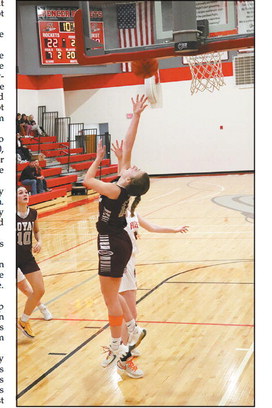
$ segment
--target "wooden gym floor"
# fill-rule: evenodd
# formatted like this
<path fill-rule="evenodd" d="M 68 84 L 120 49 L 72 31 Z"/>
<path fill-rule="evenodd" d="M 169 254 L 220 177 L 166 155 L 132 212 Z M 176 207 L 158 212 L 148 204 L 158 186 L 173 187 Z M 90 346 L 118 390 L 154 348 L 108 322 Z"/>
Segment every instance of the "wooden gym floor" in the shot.
<path fill-rule="evenodd" d="M 18 406 L 248 406 L 254 406 L 254 362 L 253 351 L 254 329 L 253 194 L 253 174 L 166 178 L 152 178 L 150 190 L 139 205 L 138 212 L 151 222 L 168 226 L 189 225 L 188 234 L 156 234 L 141 230 L 137 260 L 138 294 L 138 323 L 147 329 L 147 335 L 139 348 L 142 354 L 135 363 L 146 373 L 142 380 L 119 376 L 114 365 L 104 368 L 100 366 L 103 356 L 101 346 L 108 346 L 110 334 L 107 324 L 107 312 L 100 293 L 97 272 L 96 233 L 97 200 L 64 210 L 39 218 L 44 248 L 36 258 L 43 272 L 46 290 L 43 300 L 55 317 L 49 322 L 42 320 L 38 310 L 33 313 L 32 326 L 36 334 L 34 341 L 29 340 L 18 330 Z M 18 292 L 18 314 L 22 313 L 25 297 Z M 70 197 L 71 202 L 80 204 L 84 197 Z"/>

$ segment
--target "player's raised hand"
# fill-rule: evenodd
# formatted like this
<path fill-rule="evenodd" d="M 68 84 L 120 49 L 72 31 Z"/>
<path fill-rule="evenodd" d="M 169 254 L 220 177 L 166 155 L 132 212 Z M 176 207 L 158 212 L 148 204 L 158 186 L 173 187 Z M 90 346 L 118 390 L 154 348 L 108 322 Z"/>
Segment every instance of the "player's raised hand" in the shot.
<path fill-rule="evenodd" d="M 137 93 L 136 99 L 135 102 L 133 98 L 131 98 L 132 103 L 133 107 L 133 111 L 134 115 L 140 115 L 143 111 L 148 105 L 146 102 L 148 98 L 144 95 L 141 96 L 141 99 Z"/>
<path fill-rule="evenodd" d="M 112 147 L 111 150 L 113 151 L 116 156 L 118 160 L 121 160 L 123 155 L 123 140 L 121 140 L 120 145 L 117 139 L 114 146 L 114 143 L 112 143 Z"/>
<path fill-rule="evenodd" d="M 97 147 L 96 158 L 101 161 L 104 157 L 106 150 L 106 145 L 102 146 L 102 140 L 101 138 L 98 142 Z"/>

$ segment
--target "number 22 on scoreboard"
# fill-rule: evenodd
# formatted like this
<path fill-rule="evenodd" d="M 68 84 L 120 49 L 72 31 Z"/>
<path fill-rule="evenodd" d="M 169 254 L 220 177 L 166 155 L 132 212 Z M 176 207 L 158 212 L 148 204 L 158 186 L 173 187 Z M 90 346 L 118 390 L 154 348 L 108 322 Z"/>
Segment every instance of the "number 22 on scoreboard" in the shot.
<path fill-rule="evenodd" d="M 56 38 L 46 38 L 44 39 L 45 45 L 45 47 L 51 48 L 54 47 L 58 47 L 58 39 Z"/>

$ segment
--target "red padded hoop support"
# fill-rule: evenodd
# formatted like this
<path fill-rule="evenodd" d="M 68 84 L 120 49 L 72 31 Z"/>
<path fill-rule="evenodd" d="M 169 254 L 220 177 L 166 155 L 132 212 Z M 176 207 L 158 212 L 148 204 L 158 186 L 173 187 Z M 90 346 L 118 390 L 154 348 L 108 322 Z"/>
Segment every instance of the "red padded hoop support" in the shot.
<path fill-rule="evenodd" d="M 102 55 L 88 56 L 85 53 L 84 35 L 83 26 L 82 10 L 78 9 L 74 15 L 75 29 L 76 57 L 79 65 L 102 65 L 116 63 L 130 62 L 135 60 L 155 58 L 160 59 L 172 57 L 196 55 L 199 54 L 208 53 L 213 51 L 236 50 L 238 49 L 254 47 L 254 37 L 236 38 L 230 38 L 219 41 L 206 43 L 205 45 L 202 45 L 198 51 L 182 52 L 182 53 L 174 51 L 174 46 L 169 47 L 152 49 L 140 51 L 119 53 L 110 53 Z"/>

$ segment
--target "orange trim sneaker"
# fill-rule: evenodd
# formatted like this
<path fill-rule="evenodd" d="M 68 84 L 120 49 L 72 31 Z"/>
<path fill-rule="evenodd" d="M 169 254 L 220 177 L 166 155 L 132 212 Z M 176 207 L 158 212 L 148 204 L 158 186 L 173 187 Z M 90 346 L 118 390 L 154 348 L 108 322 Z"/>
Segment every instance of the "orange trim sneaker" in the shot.
<path fill-rule="evenodd" d="M 142 378 L 144 374 L 142 370 L 138 369 L 138 368 L 133 362 L 133 357 L 131 357 L 124 361 L 118 360 L 117 365 L 117 370 L 119 373 L 120 374 L 125 374 L 132 378 L 138 379 L 136 378 Z"/>
<path fill-rule="evenodd" d="M 101 363 L 101 366 L 105 368 L 106 367 L 112 363 L 115 360 L 116 356 L 113 352 L 110 347 L 104 346 L 102 346 L 103 350 L 103 353 L 107 353 L 106 357 L 104 359 Z"/>
<path fill-rule="evenodd" d="M 111 347 L 111 345 L 107 347 L 108 346 L 102 346 L 104 353 L 108 353 L 106 357 L 101 363 L 102 367 L 104 367 L 104 368 L 111 364 L 115 359 L 116 357 L 120 358 L 131 357 L 131 354 L 129 354 L 129 348 L 123 344 L 120 344 L 118 348 L 116 350 Z"/>
<path fill-rule="evenodd" d="M 35 336 L 34 332 L 33 331 L 29 322 L 30 321 L 24 322 L 22 322 L 20 318 L 18 321 L 17 327 L 21 330 L 24 335 L 30 338 L 34 338 Z"/>

